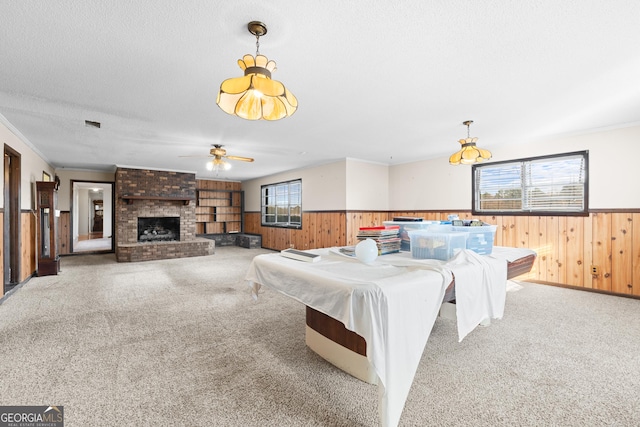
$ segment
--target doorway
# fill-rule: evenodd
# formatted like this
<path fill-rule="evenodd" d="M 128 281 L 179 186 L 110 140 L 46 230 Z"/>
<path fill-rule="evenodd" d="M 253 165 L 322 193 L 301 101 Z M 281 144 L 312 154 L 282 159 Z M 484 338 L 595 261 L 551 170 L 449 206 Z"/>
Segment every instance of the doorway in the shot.
<path fill-rule="evenodd" d="M 4 210 L 3 231 L 3 272 L 4 294 L 20 283 L 20 232 L 21 176 L 21 155 L 6 144 L 4 146 Z"/>
<path fill-rule="evenodd" d="M 80 181 L 72 180 L 71 184 L 72 190 L 71 194 L 70 213 L 71 230 L 70 249 L 71 253 L 114 252 L 114 238 L 113 240 L 114 228 L 113 211 L 114 201 L 113 182 Z"/>

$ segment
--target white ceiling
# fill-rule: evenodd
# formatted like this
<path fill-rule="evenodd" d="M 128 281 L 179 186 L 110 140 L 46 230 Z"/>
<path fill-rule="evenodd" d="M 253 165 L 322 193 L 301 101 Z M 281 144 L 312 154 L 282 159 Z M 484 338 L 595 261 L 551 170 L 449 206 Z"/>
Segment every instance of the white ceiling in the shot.
<path fill-rule="evenodd" d="M 447 156 L 458 149 L 457 139 L 467 137 L 463 120 L 474 119 L 470 135 L 480 137 L 478 145 L 499 154 L 499 147 L 547 137 L 640 124 L 640 0 L 501 0 L 303 1 L 143 0 L 129 1 L 85 0 L 45 1 L 3 0 L 0 4 L 0 113 L 55 168 L 113 170 L 115 165 L 197 172 L 197 178 L 213 178 L 204 166 L 206 159 L 179 156 L 206 155 L 212 144 L 224 144 L 228 154 L 256 158 L 254 163 L 233 162 L 233 168 L 216 178 L 244 180 L 286 170 L 348 158 L 391 164 Z M 284 83 L 298 98 L 299 110 L 291 117 L 276 122 L 248 121 L 223 113 L 214 102 L 222 80 L 243 75 L 235 62 L 246 53 L 255 54 L 255 39 L 245 28 L 252 19 L 265 22 L 269 31 L 260 41 L 260 52 L 279 64 L 273 78 Z M 85 127 L 84 120 L 101 121 L 101 129 Z"/>

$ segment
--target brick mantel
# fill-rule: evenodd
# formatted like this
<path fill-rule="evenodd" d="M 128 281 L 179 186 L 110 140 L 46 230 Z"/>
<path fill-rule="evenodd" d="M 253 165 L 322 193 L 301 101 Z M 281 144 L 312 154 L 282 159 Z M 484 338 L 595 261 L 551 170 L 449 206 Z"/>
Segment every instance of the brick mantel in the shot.
<path fill-rule="evenodd" d="M 192 199 L 181 197 L 175 197 L 167 196 L 169 197 L 155 196 L 144 196 L 126 195 L 122 195 L 121 198 L 128 204 L 132 204 L 134 200 L 154 200 L 177 201 L 183 204 L 188 205 Z"/>

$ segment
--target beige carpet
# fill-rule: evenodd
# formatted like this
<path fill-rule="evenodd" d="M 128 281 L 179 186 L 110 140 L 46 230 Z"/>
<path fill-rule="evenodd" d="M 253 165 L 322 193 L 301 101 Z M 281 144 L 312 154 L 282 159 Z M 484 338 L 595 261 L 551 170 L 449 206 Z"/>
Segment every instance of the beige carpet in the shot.
<path fill-rule="evenodd" d="M 267 288 L 254 303 L 243 278 L 252 256 L 269 251 L 221 246 L 213 256 L 141 263 L 116 263 L 113 254 L 64 257 L 60 275 L 32 279 L 0 303 L 0 405 L 64 405 L 67 426 L 377 426 L 377 388 L 352 378 L 324 361 L 304 346 L 304 306 Z M 508 293 L 505 319 L 478 329 L 458 344 L 454 321 L 438 318 L 420 365 L 401 420 L 401 426 L 640 426 L 640 301 L 521 282 L 522 289 Z"/>

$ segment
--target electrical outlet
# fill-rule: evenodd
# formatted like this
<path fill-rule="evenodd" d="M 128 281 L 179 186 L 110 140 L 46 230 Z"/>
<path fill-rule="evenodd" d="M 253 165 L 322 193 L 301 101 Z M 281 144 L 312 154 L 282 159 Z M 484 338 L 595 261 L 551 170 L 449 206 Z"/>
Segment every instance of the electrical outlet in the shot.
<path fill-rule="evenodd" d="M 600 274 L 600 270 L 599 266 L 595 265 L 591 265 L 591 274 L 594 276 L 599 276 Z"/>

